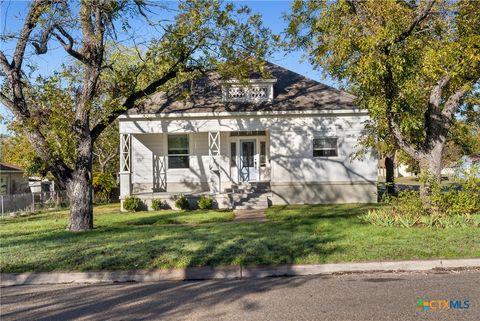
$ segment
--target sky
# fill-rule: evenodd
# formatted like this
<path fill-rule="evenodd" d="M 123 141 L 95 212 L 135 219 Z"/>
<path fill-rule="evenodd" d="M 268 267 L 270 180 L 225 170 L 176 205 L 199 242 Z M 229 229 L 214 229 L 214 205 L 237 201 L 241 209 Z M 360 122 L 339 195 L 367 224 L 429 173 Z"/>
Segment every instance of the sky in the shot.
<path fill-rule="evenodd" d="M 273 33 L 279 34 L 283 32 L 287 24 L 283 17 L 290 11 L 291 1 L 229 1 L 239 5 L 246 5 L 250 7 L 254 13 L 258 13 L 262 15 L 264 25 L 271 29 Z M 274 63 L 321 82 L 334 86 L 336 85 L 331 79 L 325 78 L 319 71 L 314 69 L 306 59 L 302 59 L 303 52 L 287 53 L 281 50 L 277 50 L 269 60 Z M 16 31 L 21 27 L 22 19 L 25 15 L 29 5 L 29 1 L 0 1 L 0 29 L 2 34 Z M 67 57 L 61 48 L 53 46 L 48 56 L 38 56 L 32 57 L 37 65 L 40 73 L 47 74 L 58 68 Z M 130 21 L 133 29 L 140 35 L 148 36 L 151 31 L 144 27 L 144 21 L 139 19 L 135 21 Z M 2 41 L 0 44 L 2 51 L 6 52 L 7 56 L 13 52 L 14 43 L 6 43 Z M 8 119 L 11 115 L 7 109 L 0 104 L 0 114 Z M 5 134 L 7 130 L 4 124 L 0 124 L 0 134 Z M 175 5 L 175 2 L 168 2 L 169 5 Z"/>

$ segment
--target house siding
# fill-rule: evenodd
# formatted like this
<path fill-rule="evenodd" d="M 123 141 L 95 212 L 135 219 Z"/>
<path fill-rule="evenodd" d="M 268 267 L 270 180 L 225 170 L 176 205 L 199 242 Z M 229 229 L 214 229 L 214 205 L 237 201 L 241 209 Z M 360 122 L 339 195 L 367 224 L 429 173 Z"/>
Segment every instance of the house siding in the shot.
<path fill-rule="evenodd" d="M 167 192 L 176 192 L 180 193 L 209 191 L 209 167 L 210 158 L 208 148 L 208 133 L 189 133 L 189 168 L 181 169 L 168 169 L 166 178 L 167 182 Z M 132 189 L 133 193 L 151 193 L 155 187 L 153 170 L 154 164 L 154 156 L 165 156 L 165 161 L 167 161 L 168 146 L 167 145 L 167 134 L 138 134 L 132 136 Z M 227 157 L 222 157 L 221 160 L 223 174 L 228 173 L 229 170 Z M 228 151 L 226 144 L 221 144 L 221 154 L 226 156 Z M 221 142 L 227 139 L 229 133 L 221 133 Z M 228 176 L 225 174 L 221 176 L 225 183 L 228 182 Z"/>
<path fill-rule="evenodd" d="M 272 204 L 299 203 L 323 203 L 372 202 L 376 201 L 377 159 L 372 155 L 367 155 L 362 159 L 353 159 L 364 124 L 369 115 L 364 114 L 326 115 L 242 116 L 234 117 L 208 117 L 198 118 L 184 117 L 164 119 L 120 119 L 120 133 L 132 133 L 132 181 L 133 193 L 151 193 L 154 185 L 153 164 L 153 155 L 167 155 L 166 137 L 165 133 L 190 133 L 190 169 L 171 169 L 167 171 L 167 192 L 191 192 L 208 191 L 210 182 L 208 136 L 208 131 L 221 131 L 220 146 L 221 151 L 220 166 L 221 189 L 227 188 L 235 177 L 235 170 L 230 169 L 230 141 L 229 132 L 243 130 L 268 130 L 272 195 Z M 338 157 L 313 157 L 313 138 L 336 137 L 338 144 Z"/>
<path fill-rule="evenodd" d="M 372 155 L 365 155 L 364 159 L 355 159 L 354 155 L 358 147 L 358 140 L 361 134 L 366 117 L 346 117 L 334 119 L 298 119 L 283 128 L 273 127 L 270 133 L 271 150 L 272 182 L 330 182 L 345 181 L 352 182 L 377 181 L 377 172 L 376 157 Z M 313 157 L 313 138 L 332 137 L 337 137 L 338 156 L 332 157 Z"/>

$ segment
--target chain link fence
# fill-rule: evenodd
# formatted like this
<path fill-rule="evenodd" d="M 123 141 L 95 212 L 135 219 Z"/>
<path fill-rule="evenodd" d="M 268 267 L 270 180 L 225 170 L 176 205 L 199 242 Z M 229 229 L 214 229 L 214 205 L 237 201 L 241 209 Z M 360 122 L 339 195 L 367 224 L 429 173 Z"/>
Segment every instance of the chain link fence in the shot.
<path fill-rule="evenodd" d="M 65 191 L 54 191 L 52 192 L 26 193 L 22 194 L 4 195 L 0 195 L 0 209 L 2 217 L 9 214 L 9 215 L 29 213 L 33 213 L 41 211 L 55 210 L 68 207 L 69 205 L 69 200 Z"/>

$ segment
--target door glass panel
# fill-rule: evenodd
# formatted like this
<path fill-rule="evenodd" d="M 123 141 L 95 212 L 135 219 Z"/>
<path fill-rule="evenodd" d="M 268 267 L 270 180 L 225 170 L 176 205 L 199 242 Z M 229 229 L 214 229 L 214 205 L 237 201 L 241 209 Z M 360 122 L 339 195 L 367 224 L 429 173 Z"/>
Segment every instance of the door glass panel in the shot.
<path fill-rule="evenodd" d="M 254 143 L 252 142 L 242 142 L 242 154 L 244 161 L 244 166 L 247 167 L 254 167 Z"/>
<path fill-rule="evenodd" d="M 262 141 L 260 143 L 260 165 L 261 167 L 265 167 L 266 165 L 266 142 Z"/>
<path fill-rule="evenodd" d="M 241 181 L 250 181 L 256 179 L 255 160 L 255 141 L 242 141 L 240 146 L 241 146 L 240 154 L 241 160 L 240 177 Z"/>
<path fill-rule="evenodd" d="M 237 166 L 236 161 L 237 154 L 236 149 L 236 144 L 235 142 L 231 142 L 231 147 L 230 145 L 231 151 L 231 157 L 230 159 L 232 168 Z"/>

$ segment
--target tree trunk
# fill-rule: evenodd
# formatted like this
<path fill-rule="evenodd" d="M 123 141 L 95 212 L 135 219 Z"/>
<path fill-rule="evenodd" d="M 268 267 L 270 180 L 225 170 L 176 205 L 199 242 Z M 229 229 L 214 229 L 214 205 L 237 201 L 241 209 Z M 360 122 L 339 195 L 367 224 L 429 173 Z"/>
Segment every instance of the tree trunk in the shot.
<path fill-rule="evenodd" d="M 92 177 L 90 169 L 85 169 L 80 171 L 76 171 L 73 176 L 72 182 L 68 185 L 68 194 L 70 201 L 70 219 L 68 229 L 71 231 L 85 231 L 93 228 L 93 224 L 92 189 L 91 180 L 88 176 Z"/>
<path fill-rule="evenodd" d="M 71 181 L 67 185 L 67 190 L 70 201 L 70 220 L 68 228 L 71 231 L 85 231 L 93 228 L 93 199 L 92 176 L 92 157 L 90 140 L 86 139 L 79 144 L 79 155 L 76 164 L 75 170 L 73 173 Z"/>
<path fill-rule="evenodd" d="M 388 195 L 393 195 L 395 194 L 394 175 L 394 163 L 393 156 L 389 155 L 385 157 L 386 181 L 386 191 Z"/>
<path fill-rule="evenodd" d="M 420 176 L 424 181 L 420 186 L 420 193 L 422 200 L 426 200 L 430 196 L 431 192 L 432 184 L 436 183 L 440 183 L 441 179 L 442 161 L 442 155 L 444 143 L 442 145 L 435 148 L 419 162 L 420 170 Z"/>

